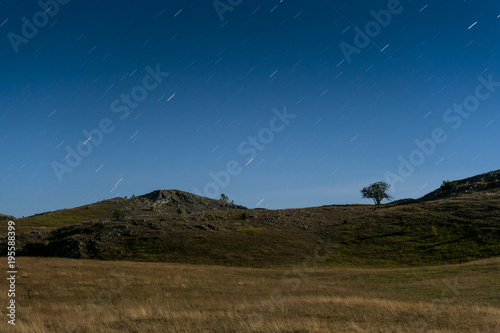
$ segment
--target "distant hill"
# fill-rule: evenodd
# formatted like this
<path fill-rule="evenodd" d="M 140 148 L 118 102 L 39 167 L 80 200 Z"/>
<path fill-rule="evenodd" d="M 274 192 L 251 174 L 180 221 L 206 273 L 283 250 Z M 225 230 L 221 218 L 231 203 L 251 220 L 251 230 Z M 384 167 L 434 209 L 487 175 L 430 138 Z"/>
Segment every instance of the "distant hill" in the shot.
<path fill-rule="evenodd" d="M 451 181 L 444 181 L 442 186 L 418 199 L 413 199 L 409 198 L 396 200 L 387 205 L 396 205 L 413 203 L 430 201 L 451 198 L 466 196 L 471 194 L 480 193 L 484 193 L 495 192 L 500 189 L 500 170 L 496 170 L 464 179 Z"/>
<path fill-rule="evenodd" d="M 7 215 L 0 213 L 0 221 L 4 221 L 6 220 L 8 221 L 15 220 L 17 219 L 13 216 Z"/>
<path fill-rule="evenodd" d="M 180 212 L 189 213 L 216 210 L 246 209 L 246 207 L 204 197 L 178 190 L 157 190 L 147 194 L 130 198 L 125 198 L 119 197 L 101 201 L 96 203 L 82 206 L 74 208 L 42 213 L 20 219 L 21 225 L 24 225 L 27 229 L 39 227 L 46 227 L 50 228 L 70 225 L 82 222 L 123 217 L 150 219 L 158 219 L 169 214 Z"/>
<path fill-rule="evenodd" d="M 80 207 L 41 214 L 17 220 L 16 227 L 18 234 L 18 255 L 35 256 L 50 256 L 115 260 L 160 261 L 247 266 L 275 266 L 297 264 L 313 258 L 321 265 L 404 266 L 463 262 L 476 259 L 500 256 L 500 188 L 498 184 L 499 170 L 453 182 L 417 200 L 410 199 L 384 205 L 376 210 L 370 205 L 335 205 L 308 208 L 275 210 L 253 209 L 176 190 L 160 190 L 132 198 L 116 198 Z M 5 238 L 0 246 L 5 253 Z"/>
<path fill-rule="evenodd" d="M 446 198 L 462 196 L 476 193 L 487 192 L 493 190 L 500 189 L 500 170 L 496 170 L 464 179 L 452 181 L 445 181 L 446 185 L 441 187 L 417 200 L 419 202 L 435 200 Z"/>
<path fill-rule="evenodd" d="M 159 212 L 168 212 L 173 208 L 179 208 L 187 211 L 196 212 L 214 209 L 220 209 L 224 210 L 233 209 L 246 209 L 246 207 L 225 202 L 220 200 L 216 200 L 177 190 L 157 190 L 150 193 L 140 196 L 136 201 L 143 199 L 147 199 L 142 201 L 145 207 L 155 209 Z"/>

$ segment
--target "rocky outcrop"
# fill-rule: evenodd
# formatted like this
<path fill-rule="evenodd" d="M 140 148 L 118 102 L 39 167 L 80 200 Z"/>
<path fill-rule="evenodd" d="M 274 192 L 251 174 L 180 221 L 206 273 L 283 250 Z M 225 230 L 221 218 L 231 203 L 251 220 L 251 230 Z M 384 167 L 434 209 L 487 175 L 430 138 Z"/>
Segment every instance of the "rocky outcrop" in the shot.
<path fill-rule="evenodd" d="M 436 190 L 416 200 L 415 202 L 431 201 L 436 200 L 479 192 L 500 189 L 500 169 L 468 178 L 451 182 L 448 183 L 448 186 L 442 186 Z"/>
<path fill-rule="evenodd" d="M 224 210 L 237 209 L 247 209 L 246 207 L 229 203 L 219 200 L 212 199 L 185 192 L 178 190 L 157 190 L 139 197 L 140 198 L 148 199 L 153 208 L 158 208 L 164 206 L 169 206 L 178 207 L 186 210 L 195 211 L 193 212 L 212 209 Z"/>

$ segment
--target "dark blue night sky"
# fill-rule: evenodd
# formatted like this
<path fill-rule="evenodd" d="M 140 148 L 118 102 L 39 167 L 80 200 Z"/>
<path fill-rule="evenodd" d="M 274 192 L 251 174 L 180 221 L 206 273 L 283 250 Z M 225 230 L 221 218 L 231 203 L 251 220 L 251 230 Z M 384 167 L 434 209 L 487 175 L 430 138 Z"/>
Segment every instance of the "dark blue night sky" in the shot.
<path fill-rule="evenodd" d="M 250 207 L 282 208 L 369 202 L 361 199 L 360 188 L 380 179 L 391 183 L 393 198 L 418 197 L 438 187 L 442 180 L 463 178 L 499 168 L 500 78 L 500 3 L 496 1 L 298 1 L 290 0 L 257 2 L 248 0 L 192 1 L 90 1 L 34 1 L 1 1 L 0 22 L 0 108 L 0 212 L 19 216 L 77 206 L 117 196 L 141 195 L 156 189 L 178 189 L 216 198 L 223 192 L 237 203 Z"/>

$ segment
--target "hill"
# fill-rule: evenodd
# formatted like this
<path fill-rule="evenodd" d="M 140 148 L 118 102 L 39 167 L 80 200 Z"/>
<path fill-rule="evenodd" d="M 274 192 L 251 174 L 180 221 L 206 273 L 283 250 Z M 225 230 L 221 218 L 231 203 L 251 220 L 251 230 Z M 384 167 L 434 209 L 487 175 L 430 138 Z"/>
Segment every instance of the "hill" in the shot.
<path fill-rule="evenodd" d="M 221 210 L 246 209 L 246 207 L 204 197 L 178 190 L 157 190 L 141 196 L 129 198 L 130 199 L 119 197 L 101 201 L 96 203 L 73 208 L 60 210 L 52 212 L 47 212 L 19 219 L 19 226 L 25 231 L 33 231 L 39 228 L 45 230 L 57 227 L 65 226 L 88 221 L 117 218 L 127 216 L 136 218 L 159 219 L 170 214 L 180 212 L 192 213 L 204 211 Z"/>
<path fill-rule="evenodd" d="M 13 216 L 7 215 L 0 213 L 0 221 L 5 221 L 14 220 L 17 219 Z"/>
<path fill-rule="evenodd" d="M 497 170 L 463 179 L 452 181 L 444 181 L 441 187 L 417 200 L 419 202 L 436 200 L 445 198 L 465 196 L 472 193 L 479 193 L 486 192 L 500 188 L 500 170 Z"/>
<path fill-rule="evenodd" d="M 42 214 L 18 220 L 17 228 L 24 233 L 18 237 L 19 256 L 49 256 L 114 260 L 159 261 L 264 267 L 296 264 L 315 256 L 321 256 L 321 265 L 355 265 L 376 266 L 421 265 L 463 262 L 476 259 L 500 256 L 500 189 L 498 185 L 498 171 L 452 182 L 452 190 L 441 188 L 419 199 L 387 204 L 376 210 L 370 205 L 335 205 L 309 208 L 276 210 L 252 209 L 175 190 L 161 190 L 130 199 L 117 198 L 81 207 Z"/>

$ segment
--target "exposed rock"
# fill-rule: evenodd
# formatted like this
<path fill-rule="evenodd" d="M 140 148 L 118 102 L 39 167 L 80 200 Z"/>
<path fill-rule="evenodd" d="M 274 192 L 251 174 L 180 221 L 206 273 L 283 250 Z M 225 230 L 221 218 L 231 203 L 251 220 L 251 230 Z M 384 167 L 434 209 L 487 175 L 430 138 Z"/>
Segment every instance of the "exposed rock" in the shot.
<path fill-rule="evenodd" d="M 184 211 L 198 212 L 206 210 L 220 210 L 243 209 L 247 209 L 246 207 L 229 203 L 219 200 L 212 199 L 177 190 L 157 190 L 139 197 L 139 199 L 147 199 L 148 202 L 143 203 L 148 207 L 143 208 L 143 210 L 149 210 L 160 209 L 163 207 L 175 207 L 175 209 L 181 209 Z"/>
<path fill-rule="evenodd" d="M 225 230 L 223 228 L 211 225 L 212 224 L 207 224 L 207 227 L 217 231 Z"/>

